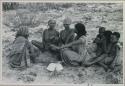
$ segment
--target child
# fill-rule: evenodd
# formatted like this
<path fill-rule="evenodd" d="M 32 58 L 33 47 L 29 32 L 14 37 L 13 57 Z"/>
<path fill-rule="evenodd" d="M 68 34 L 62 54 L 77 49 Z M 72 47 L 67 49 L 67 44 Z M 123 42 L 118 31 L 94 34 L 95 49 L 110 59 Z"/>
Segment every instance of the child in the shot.
<path fill-rule="evenodd" d="M 94 44 L 95 42 L 97 47 L 96 51 L 95 51 L 97 56 L 101 55 L 102 51 L 103 48 L 102 43 L 105 39 L 104 35 L 105 29 L 105 27 L 100 27 L 99 29 L 99 33 L 93 42 Z"/>
<path fill-rule="evenodd" d="M 27 60 L 28 56 L 29 56 L 32 63 L 35 63 L 34 50 L 32 46 L 28 40 L 29 33 L 27 27 L 23 27 L 19 28 L 19 29 L 16 34 L 16 37 L 13 43 L 11 52 L 10 53 L 9 58 L 10 56 L 10 61 L 9 62 L 11 67 L 14 68 L 21 69 L 29 67 L 28 66 Z"/>
<path fill-rule="evenodd" d="M 107 31 L 105 32 L 105 27 L 100 27 L 99 30 L 99 32 L 92 44 L 88 45 L 87 50 L 91 57 L 94 58 L 92 57 L 97 57 L 101 55 L 103 52 L 104 48 L 103 43 L 105 40 L 105 38 L 104 33 L 107 33 Z"/>
<path fill-rule="evenodd" d="M 98 34 L 93 42 L 96 43 L 100 42 L 100 39 L 101 41 L 104 36 L 105 28 L 106 27 L 100 27 L 99 30 L 99 34 Z"/>

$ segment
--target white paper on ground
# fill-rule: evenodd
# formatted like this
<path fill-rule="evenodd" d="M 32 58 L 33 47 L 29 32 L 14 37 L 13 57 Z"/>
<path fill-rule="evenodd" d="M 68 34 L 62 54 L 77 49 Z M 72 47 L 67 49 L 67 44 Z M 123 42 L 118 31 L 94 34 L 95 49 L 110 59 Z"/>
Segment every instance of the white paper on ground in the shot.
<path fill-rule="evenodd" d="M 55 71 L 61 72 L 59 71 L 63 70 L 63 66 L 59 63 L 50 63 L 47 68 L 47 70 L 52 71 L 57 70 Z"/>

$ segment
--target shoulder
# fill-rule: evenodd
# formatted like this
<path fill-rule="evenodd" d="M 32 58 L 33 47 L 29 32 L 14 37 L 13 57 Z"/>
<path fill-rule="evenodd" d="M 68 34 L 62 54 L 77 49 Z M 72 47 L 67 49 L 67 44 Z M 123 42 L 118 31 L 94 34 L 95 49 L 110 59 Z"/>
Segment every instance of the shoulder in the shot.
<path fill-rule="evenodd" d="M 48 34 L 48 29 L 46 29 L 43 31 L 43 35 Z"/>
<path fill-rule="evenodd" d="M 17 37 L 14 42 L 16 43 L 21 42 L 23 42 L 27 40 L 27 39 L 21 36 L 19 37 Z"/>
<path fill-rule="evenodd" d="M 85 42 L 86 41 L 86 37 L 85 36 L 81 36 L 79 39 L 83 41 L 81 42 Z"/>
<path fill-rule="evenodd" d="M 81 39 L 86 39 L 86 35 L 85 37 L 84 35 L 79 38 Z"/>
<path fill-rule="evenodd" d="M 43 36 L 47 33 L 48 29 L 45 29 L 43 32 Z"/>
<path fill-rule="evenodd" d="M 42 32 L 47 32 L 49 30 L 47 29 L 46 29 Z"/>
<path fill-rule="evenodd" d="M 11 47 L 12 47 L 12 52 L 20 52 L 22 50 L 26 43 L 27 45 L 28 41 L 28 40 L 23 37 L 17 37 Z"/>

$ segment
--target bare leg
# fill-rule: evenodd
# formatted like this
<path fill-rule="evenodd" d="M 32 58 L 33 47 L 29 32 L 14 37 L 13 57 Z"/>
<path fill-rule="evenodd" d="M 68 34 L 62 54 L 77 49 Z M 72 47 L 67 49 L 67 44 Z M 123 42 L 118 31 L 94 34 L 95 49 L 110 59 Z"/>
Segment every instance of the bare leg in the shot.
<path fill-rule="evenodd" d="M 32 40 L 31 43 L 36 46 L 36 47 L 42 51 L 44 51 L 43 43 L 42 43 L 38 41 Z"/>
<path fill-rule="evenodd" d="M 89 60 L 87 64 L 86 62 L 86 65 L 89 65 L 87 66 L 92 65 L 98 62 L 99 62 L 104 59 L 107 55 L 105 54 L 102 55 L 98 57 L 96 57 L 94 58 Z"/>
<path fill-rule="evenodd" d="M 109 67 L 103 63 L 102 62 L 99 62 L 97 63 L 105 69 L 105 71 L 107 71 Z"/>

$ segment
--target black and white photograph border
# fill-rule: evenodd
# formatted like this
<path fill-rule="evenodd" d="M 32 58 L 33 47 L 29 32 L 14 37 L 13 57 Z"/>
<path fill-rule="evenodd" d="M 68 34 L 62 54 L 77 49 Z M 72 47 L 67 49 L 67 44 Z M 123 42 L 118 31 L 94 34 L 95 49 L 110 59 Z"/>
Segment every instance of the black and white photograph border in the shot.
<path fill-rule="evenodd" d="M 124 14 L 123 16 L 125 6 L 123 5 L 124 1 L 64 1 L 36 1 L 32 0 L 26 1 L 17 1 L 19 0 L 12 1 L 6 0 L 1 2 L 1 23 L 0 34 L 1 38 L 0 41 L 2 46 L 0 47 L 1 51 L 0 53 L 1 57 L 1 79 L 0 84 L 10 84 L 17 85 L 15 84 L 34 85 L 61 85 L 65 84 L 71 85 L 78 84 L 84 86 L 100 86 L 109 86 L 104 84 L 110 84 L 110 86 L 124 86 L 124 60 L 123 58 L 125 54 L 123 53 L 124 49 L 124 24 L 125 26 L 124 19 Z M 114 41 L 118 41 L 117 45 L 120 50 L 119 56 L 121 58 L 113 61 L 117 63 L 114 63 L 110 68 L 109 63 L 107 66 L 107 60 L 101 62 L 95 62 L 98 60 L 97 55 L 100 51 L 96 42 L 100 41 L 105 42 L 106 37 L 107 35 L 109 39 L 109 32 L 111 32 L 110 34 L 112 42 Z M 51 42 L 58 39 L 57 43 L 60 43 L 57 45 L 44 43 L 43 41 L 48 40 L 47 37 L 49 37 L 53 40 L 48 42 Z M 77 28 L 84 28 L 84 32 L 88 32 L 82 36 L 78 37 L 78 33 Z M 99 39 L 100 29 L 104 29 L 104 37 L 103 41 Z M 78 54 L 82 51 L 87 53 L 87 59 L 85 58 L 84 62 L 79 61 L 79 59 L 84 59 L 82 54 Z M 62 32 L 66 29 L 66 25 L 68 25 L 72 32 L 67 34 Z M 75 39 L 69 41 L 69 43 L 63 43 L 71 34 Z M 52 32 L 48 34 L 47 30 L 51 29 L 52 26 L 56 32 Z M 111 48 L 106 56 L 104 55 L 98 57 L 105 58 L 109 56 L 107 56 L 113 48 Z M 79 41 L 83 45 L 77 46 Z M 110 48 L 110 42 L 109 45 L 106 49 Z M 57 38 L 53 36 L 60 36 Z M 77 51 L 79 46 L 79 49 L 81 51 Z M 108 58 L 108 62 L 109 61 L 111 57 Z M 62 34 L 65 38 L 61 37 Z M 86 44 L 86 49 L 85 46 L 83 42 Z M 92 83 L 90 84 L 84 84 L 86 83 Z M 80 47 L 84 48 L 81 50 Z M 104 48 L 106 46 L 101 46 Z M 24 37 L 21 35 L 25 35 Z M 21 57 L 21 61 L 19 60 Z M 111 67 L 115 67 L 115 69 Z"/>

